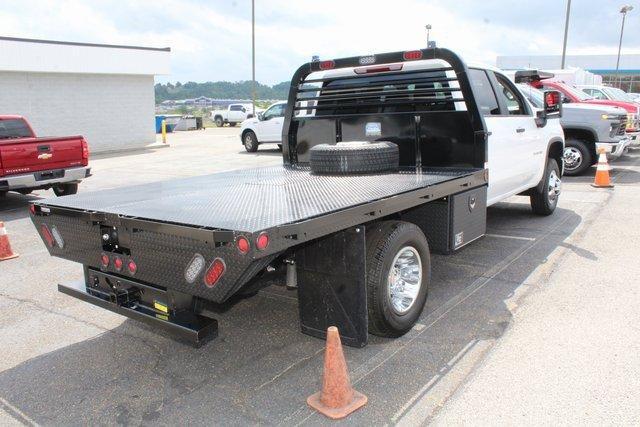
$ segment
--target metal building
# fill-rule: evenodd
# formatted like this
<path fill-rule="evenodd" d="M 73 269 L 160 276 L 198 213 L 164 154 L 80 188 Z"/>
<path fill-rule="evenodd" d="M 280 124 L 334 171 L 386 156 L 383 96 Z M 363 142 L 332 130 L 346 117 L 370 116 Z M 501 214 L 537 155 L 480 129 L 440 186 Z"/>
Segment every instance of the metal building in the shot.
<path fill-rule="evenodd" d="M 170 48 L 157 48 L 95 44 L 0 37 L 0 114 L 17 114 L 25 116 L 31 123 L 36 133 L 41 136 L 84 135 L 93 153 L 140 148 L 155 142 L 154 108 L 155 104 L 154 85 L 154 76 L 170 74 Z"/>

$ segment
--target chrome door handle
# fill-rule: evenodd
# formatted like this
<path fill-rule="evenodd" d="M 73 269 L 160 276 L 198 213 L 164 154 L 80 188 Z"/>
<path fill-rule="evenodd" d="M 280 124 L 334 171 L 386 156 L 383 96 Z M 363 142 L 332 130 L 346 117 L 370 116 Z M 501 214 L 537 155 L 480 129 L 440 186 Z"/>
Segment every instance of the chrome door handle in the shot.
<path fill-rule="evenodd" d="M 525 132 L 525 128 L 517 128 L 516 131 L 517 133 L 521 133 Z"/>

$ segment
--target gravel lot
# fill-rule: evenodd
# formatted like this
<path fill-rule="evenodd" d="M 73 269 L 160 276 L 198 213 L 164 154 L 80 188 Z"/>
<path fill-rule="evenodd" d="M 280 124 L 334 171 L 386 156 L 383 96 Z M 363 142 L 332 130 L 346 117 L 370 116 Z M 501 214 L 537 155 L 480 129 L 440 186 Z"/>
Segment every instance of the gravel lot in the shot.
<path fill-rule="evenodd" d="M 239 302 L 219 317 L 220 337 L 197 350 L 154 333 L 148 327 L 58 293 L 55 284 L 80 278 L 82 266 L 49 256 L 28 217 L 28 202 L 53 195 L 52 191 L 39 191 L 30 196 L 11 194 L 0 202 L 0 217 L 6 224 L 14 250 L 20 253 L 20 258 L 0 263 L 0 339 L 6 349 L 0 363 L 0 423 L 79 424 L 324 424 L 329 422 L 306 407 L 305 399 L 320 386 L 323 342 L 299 333 L 296 294 L 277 285 L 262 291 L 256 296 Z M 625 194 L 637 195 L 640 157 L 634 153 L 615 164 L 614 176 L 620 189 L 598 191 L 589 186 L 593 176 L 565 180 L 564 191 L 556 214 L 544 218 L 531 215 L 527 199 L 515 197 L 488 210 L 488 235 L 451 257 L 433 255 L 433 280 L 427 305 L 419 324 L 404 337 L 394 340 L 372 337 L 366 349 L 345 348 L 354 386 L 369 397 L 369 404 L 347 420 L 354 424 L 422 423 L 431 419 L 463 383 L 465 392 L 481 395 L 477 388 L 466 391 L 500 346 L 504 332 L 544 315 L 544 310 L 519 310 L 556 283 L 579 283 L 585 272 L 574 263 L 597 261 L 604 240 L 614 245 L 618 236 L 591 232 L 604 207 L 630 210 Z M 92 159 L 94 176 L 80 184 L 82 192 L 242 168 L 280 164 L 282 154 L 269 146 L 254 154 L 245 153 L 237 135 L 239 128 L 222 128 L 169 135 L 170 147 Z M 517 374 L 526 360 L 527 353 L 501 364 Z M 451 422 L 466 422 L 459 405 L 447 413 Z M 597 336 L 579 335 L 579 340 L 590 340 L 590 350 L 598 345 Z M 602 305 L 614 311 L 620 298 L 611 298 Z M 620 359 L 638 365 L 637 355 Z M 606 256 L 602 269 L 616 260 Z M 553 329 L 553 319 L 546 319 L 544 324 Z M 637 242 L 626 245 L 637 253 Z M 518 423 L 519 417 L 505 419 Z M 620 373 L 613 369 L 611 379 Z"/>

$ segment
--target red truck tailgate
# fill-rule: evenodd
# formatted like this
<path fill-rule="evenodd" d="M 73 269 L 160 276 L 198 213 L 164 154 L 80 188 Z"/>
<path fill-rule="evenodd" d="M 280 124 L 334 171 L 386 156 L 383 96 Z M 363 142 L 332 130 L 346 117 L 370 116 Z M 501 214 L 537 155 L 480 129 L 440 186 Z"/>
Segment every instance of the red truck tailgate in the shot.
<path fill-rule="evenodd" d="M 51 138 L 27 138 L 0 140 L 0 163 L 5 175 L 26 173 L 45 170 L 66 168 L 80 166 L 87 163 L 83 158 L 83 137 L 79 136 Z"/>

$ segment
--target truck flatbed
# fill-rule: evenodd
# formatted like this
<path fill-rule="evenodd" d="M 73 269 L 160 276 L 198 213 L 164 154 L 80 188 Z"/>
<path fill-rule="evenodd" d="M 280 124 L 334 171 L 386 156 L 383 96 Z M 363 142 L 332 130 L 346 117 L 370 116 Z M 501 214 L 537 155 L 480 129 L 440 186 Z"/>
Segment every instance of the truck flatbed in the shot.
<path fill-rule="evenodd" d="M 275 166 L 271 167 L 238 170 L 208 175 L 80 194 L 41 202 L 47 206 L 117 215 L 124 217 L 209 229 L 238 231 L 251 233 L 321 217 L 330 214 L 424 189 L 430 189 L 444 183 L 455 181 L 454 185 L 460 185 L 460 191 L 469 187 L 461 179 L 484 173 L 478 169 L 428 168 L 404 168 L 397 172 L 372 175 L 324 176 L 312 174 L 306 166 Z M 415 198 L 429 198 L 430 194 L 420 194 Z M 412 202 L 399 209 L 412 207 Z"/>

